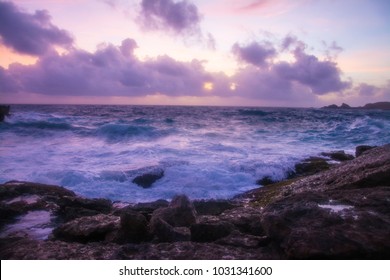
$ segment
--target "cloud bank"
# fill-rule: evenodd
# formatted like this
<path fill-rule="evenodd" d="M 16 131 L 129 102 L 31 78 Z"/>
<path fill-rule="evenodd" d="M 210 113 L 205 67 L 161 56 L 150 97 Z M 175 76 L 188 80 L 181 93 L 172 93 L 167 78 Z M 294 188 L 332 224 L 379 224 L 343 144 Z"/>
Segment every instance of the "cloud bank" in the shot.
<path fill-rule="evenodd" d="M 85 96 L 108 97 L 116 96 L 133 97 L 142 97 L 154 95 L 163 95 L 173 97 L 220 97 L 226 100 L 231 97 L 260 101 L 264 104 L 313 104 L 325 96 L 333 96 L 344 98 L 354 95 L 363 98 L 390 98 L 390 84 L 384 87 L 380 87 L 364 84 L 353 86 L 352 82 L 343 78 L 343 74 L 331 55 L 326 53 L 324 59 L 308 53 L 306 44 L 290 34 L 278 42 L 260 41 L 252 41 L 245 44 L 238 42 L 234 43 L 231 49 L 232 54 L 240 63 L 240 67 L 233 76 L 228 76 L 224 73 L 209 72 L 204 68 L 205 61 L 194 60 L 190 61 L 179 61 L 167 55 L 141 60 L 133 53 L 138 46 L 135 40 L 130 38 L 123 40 L 120 45 L 101 44 L 94 53 L 72 47 L 65 53 L 60 54 L 55 51 L 54 46 L 70 47 L 73 41 L 68 32 L 60 29 L 51 23 L 49 14 L 44 11 L 38 11 L 33 14 L 26 13 L 10 2 L 0 2 L 0 27 L 1 43 L 19 52 L 39 56 L 37 63 L 30 65 L 23 65 L 19 63 L 13 63 L 6 69 L 0 66 L 0 93 L 7 96 L 29 94 L 39 94 L 45 96 L 58 96 L 81 97 Z M 169 28 L 178 33 L 187 32 L 199 25 L 200 17 L 195 6 L 185 1 L 177 2 L 170 0 L 142 0 L 144 18 L 151 17 L 151 22 L 155 28 Z M 325 46 L 329 52 L 338 52 L 342 49 L 335 42 Z M 215 44 L 214 38 L 209 34 L 211 45 Z"/>
<path fill-rule="evenodd" d="M 0 89 L 4 92 L 27 92 L 48 95 L 91 96 L 142 96 L 156 94 L 163 94 L 171 96 L 189 95 L 194 96 L 199 96 L 205 93 L 204 83 L 209 82 L 220 84 L 217 77 L 205 71 L 201 62 L 196 60 L 189 62 L 179 62 L 168 56 L 161 56 L 145 61 L 141 61 L 135 57 L 133 52 L 137 45 L 133 39 L 125 39 L 119 47 L 111 44 L 101 45 L 96 52 L 92 53 L 81 50 L 73 50 L 66 54 L 60 55 L 54 52 L 41 57 L 35 65 L 11 64 L 8 70 L 0 69 L 0 80 L 7 80 L 5 86 Z M 222 88 L 215 86 L 215 92 L 222 92 Z"/>
<path fill-rule="evenodd" d="M 72 45 L 73 39 L 67 31 L 60 29 L 51 23 L 51 19 L 47 11 L 43 10 L 38 10 L 33 14 L 29 14 L 23 11 L 11 2 L 0 2 L 0 42 L 4 45 L 19 53 L 38 56 L 46 53 L 56 45 L 66 48 Z"/>

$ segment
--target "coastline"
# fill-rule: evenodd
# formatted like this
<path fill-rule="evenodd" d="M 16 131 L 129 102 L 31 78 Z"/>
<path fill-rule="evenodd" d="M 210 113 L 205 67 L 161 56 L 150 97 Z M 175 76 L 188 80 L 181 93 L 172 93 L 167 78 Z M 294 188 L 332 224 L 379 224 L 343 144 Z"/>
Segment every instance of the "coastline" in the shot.
<path fill-rule="evenodd" d="M 245 193 L 230 200 L 209 200 L 191 201 L 185 196 L 177 196 L 170 202 L 162 200 L 148 203 L 140 203 L 120 208 L 107 199 L 90 199 L 79 197 L 73 192 L 61 187 L 24 182 L 9 182 L 0 186 L 2 236 L 0 240 L 0 258 L 5 259 L 226 259 L 390 259 L 390 241 L 387 236 L 390 231 L 390 144 L 364 151 L 354 159 L 346 160 L 339 164 L 279 182 L 271 182 L 267 185 Z M 4 236 L 5 229 L 27 218 L 32 218 L 34 214 L 45 221 L 34 229 L 35 237 L 19 230 Z M 47 228 L 53 229 L 46 241 L 41 239 L 48 233 Z"/>

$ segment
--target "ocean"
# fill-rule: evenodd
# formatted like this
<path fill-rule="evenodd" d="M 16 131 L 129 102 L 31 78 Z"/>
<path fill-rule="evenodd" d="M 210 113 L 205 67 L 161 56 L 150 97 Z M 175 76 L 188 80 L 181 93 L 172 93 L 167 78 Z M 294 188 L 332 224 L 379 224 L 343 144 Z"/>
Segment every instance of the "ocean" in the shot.
<path fill-rule="evenodd" d="M 322 152 L 341 150 L 353 154 L 357 145 L 379 145 L 390 143 L 390 111 L 372 110 L 338 110 L 285 108 L 158 106 L 35 105 L 13 105 L 11 109 L 11 114 L 0 126 L 0 184 L 12 180 L 30 181 L 64 186 L 80 195 L 91 198 L 97 197 L 132 203 L 172 198 L 175 194 L 186 194 L 192 199 L 227 198 L 258 187 L 255 181 L 269 175 L 273 180 L 282 180 L 293 169 L 295 164 L 306 157 L 318 155 Z M 132 182 L 135 177 L 156 169 L 164 171 L 164 176 L 148 188 L 143 188 Z"/>

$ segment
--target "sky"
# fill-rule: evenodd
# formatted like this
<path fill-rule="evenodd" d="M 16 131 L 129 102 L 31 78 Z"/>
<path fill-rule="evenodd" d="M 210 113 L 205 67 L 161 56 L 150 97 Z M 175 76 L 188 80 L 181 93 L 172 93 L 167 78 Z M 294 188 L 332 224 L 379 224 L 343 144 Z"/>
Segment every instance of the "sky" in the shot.
<path fill-rule="evenodd" d="M 355 106 L 390 100 L 390 1 L 386 0 L 191 0 L 28 0 L 0 1 L 0 103 L 57 104 L 118 104 L 244 106 L 318 107 L 335 103 L 339 105 L 344 102 Z"/>

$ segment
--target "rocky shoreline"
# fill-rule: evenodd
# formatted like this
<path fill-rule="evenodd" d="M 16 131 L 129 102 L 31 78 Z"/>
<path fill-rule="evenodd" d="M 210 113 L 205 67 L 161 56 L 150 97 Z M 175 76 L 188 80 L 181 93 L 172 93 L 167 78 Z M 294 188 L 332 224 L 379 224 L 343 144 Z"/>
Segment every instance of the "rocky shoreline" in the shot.
<path fill-rule="evenodd" d="M 261 178 L 258 183 L 264 186 L 228 200 L 211 200 L 191 201 L 185 196 L 177 196 L 170 202 L 163 200 L 147 203 L 140 203 L 123 207 L 106 199 L 90 199 L 79 197 L 73 192 L 62 187 L 26 182 L 13 181 L 0 185 L 0 259 L 390 259 L 390 144 L 379 147 L 359 147 L 355 158 L 340 151 L 308 159 L 298 164 L 287 180 L 273 183 L 269 178 Z"/>

